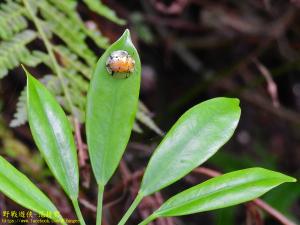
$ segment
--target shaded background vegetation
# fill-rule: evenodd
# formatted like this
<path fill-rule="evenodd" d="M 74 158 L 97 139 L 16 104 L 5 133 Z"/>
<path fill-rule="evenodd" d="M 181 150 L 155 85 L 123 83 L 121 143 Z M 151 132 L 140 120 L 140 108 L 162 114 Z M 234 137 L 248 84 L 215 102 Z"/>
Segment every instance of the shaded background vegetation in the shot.
<path fill-rule="evenodd" d="M 141 99 L 149 109 L 147 113 L 163 131 L 167 131 L 170 127 L 183 112 L 198 102 L 217 96 L 228 96 L 237 97 L 241 99 L 242 116 L 238 129 L 231 141 L 211 159 L 204 166 L 223 172 L 255 166 L 259 166 L 280 171 L 299 178 L 300 144 L 300 50 L 300 2 L 296 0 L 285 1 L 255 0 L 236 1 L 230 0 L 209 1 L 205 0 L 158 0 L 112 1 L 103 1 L 128 23 L 122 26 L 101 17 L 80 2 L 76 9 L 84 21 L 94 21 L 96 27 L 112 42 L 120 36 L 125 28 L 129 27 L 134 42 L 138 49 L 143 65 Z M 0 134 L 1 140 L 0 152 L 27 174 L 51 197 L 66 217 L 74 217 L 70 205 L 59 187 L 54 181 L 34 145 L 27 124 L 13 129 L 8 126 L 15 111 L 18 97 L 25 84 L 25 77 L 18 66 L 0 81 L 0 103 L 1 115 Z M 143 133 L 134 133 L 119 169 L 105 195 L 105 224 L 115 224 L 129 205 L 138 190 L 139 176 L 161 136 L 144 125 L 140 125 Z M 226 225 L 233 224 L 281 224 L 253 205 L 248 204 L 237 207 L 168 220 L 158 220 L 155 224 L 163 225 L 180 224 L 222 224 Z M 300 220 L 300 184 L 286 184 L 267 194 L 264 198 L 269 204 L 296 222 Z M 95 182 L 84 150 L 81 163 L 81 183 L 83 187 L 81 198 L 82 207 L 89 223 L 93 223 L 96 200 Z M 130 224 L 134 224 L 157 207 L 164 198 L 206 178 L 208 176 L 191 174 L 183 180 L 153 197 L 146 198 L 133 217 Z M 0 194 L 0 210 L 9 209 L 16 210 L 20 208 Z M 39 77 L 49 73 L 49 69 L 42 65 L 30 70 Z M 91 40 L 87 40 L 88 47 L 98 56 L 104 51 Z M 36 41 L 28 47 L 44 50 L 43 42 Z M 53 37 L 52 42 L 60 44 L 60 37 Z M 84 143 L 84 129 L 76 129 L 81 131 Z M 28 27 L 35 27 L 30 22 Z"/>

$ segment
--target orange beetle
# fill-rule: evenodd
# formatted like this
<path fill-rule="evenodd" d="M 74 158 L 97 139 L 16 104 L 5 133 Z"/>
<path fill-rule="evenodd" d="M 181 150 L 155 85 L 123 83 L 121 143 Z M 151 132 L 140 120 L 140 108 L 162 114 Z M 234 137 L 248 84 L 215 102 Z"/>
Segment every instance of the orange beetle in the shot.
<path fill-rule="evenodd" d="M 107 70 L 113 77 L 114 73 L 126 73 L 126 78 L 127 77 L 129 76 L 127 74 L 133 72 L 134 70 L 135 63 L 134 59 L 130 56 L 128 52 L 123 50 L 119 50 L 112 52 L 108 59 L 107 58 L 106 65 Z"/>

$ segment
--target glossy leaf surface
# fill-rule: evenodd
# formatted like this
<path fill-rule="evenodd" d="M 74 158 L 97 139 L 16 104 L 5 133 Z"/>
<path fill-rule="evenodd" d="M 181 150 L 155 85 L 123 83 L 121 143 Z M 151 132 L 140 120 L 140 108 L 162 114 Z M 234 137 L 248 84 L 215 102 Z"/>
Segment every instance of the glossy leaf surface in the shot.
<path fill-rule="evenodd" d="M 261 168 L 250 168 L 225 174 L 221 176 L 213 178 L 178 194 L 168 200 L 154 213 L 157 217 L 176 216 L 185 215 L 218 209 L 238 204 L 249 201 L 258 197 L 275 187 L 285 182 L 293 182 L 297 181 L 293 178 L 277 172 Z"/>
<path fill-rule="evenodd" d="M 47 198 L 45 194 L 39 189 L 23 174 L 19 171 L 2 157 L 0 155 L 0 191 L 8 197 L 24 207 L 34 211 L 42 215 L 49 216 L 49 218 L 54 220 L 61 219 L 61 217 L 54 217 L 54 212 L 58 213 L 58 211 L 51 201 Z M 48 214 L 47 212 L 53 212 Z"/>
<path fill-rule="evenodd" d="M 187 174 L 192 170 L 204 162 L 216 152 L 221 146 L 225 144 L 232 135 L 237 126 L 240 116 L 239 99 L 221 98 L 212 99 L 201 103 L 195 106 L 183 114 L 167 134 L 155 151 L 146 169 L 140 190 L 140 194 L 144 196 L 151 194 L 175 182 Z"/>
<path fill-rule="evenodd" d="M 78 186 L 79 180 L 76 148 L 72 132 L 70 123 L 61 107 L 49 91 L 37 80 L 26 71 L 27 77 L 27 102 L 29 125 L 35 142 L 53 174 L 67 194 L 72 200 L 77 199 L 78 195 Z"/>
<path fill-rule="evenodd" d="M 123 154 L 130 137 L 133 126 L 138 105 L 138 99 L 140 86 L 141 70 L 140 60 L 137 51 L 133 45 L 130 38 L 130 34 L 127 29 L 119 40 L 118 40 L 108 48 L 99 60 L 90 83 L 87 100 L 86 127 L 88 147 L 93 170 L 98 184 L 105 185 L 113 174 L 117 167 Z M 129 77 L 120 79 L 113 76 L 107 71 L 106 62 L 111 53 L 118 50 L 123 50 L 128 52 L 131 57 L 135 60 L 135 67 L 133 72 L 129 74 Z"/>

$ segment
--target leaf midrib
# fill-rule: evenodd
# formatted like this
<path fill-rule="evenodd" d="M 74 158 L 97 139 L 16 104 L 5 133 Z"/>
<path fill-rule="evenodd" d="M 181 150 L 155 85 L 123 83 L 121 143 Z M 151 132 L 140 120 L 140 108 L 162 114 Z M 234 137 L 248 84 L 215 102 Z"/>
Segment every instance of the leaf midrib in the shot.
<path fill-rule="evenodd" d="M 115 125 L 115 121 L 116 122 L 113 118 L 114 118 L 116 113 L 116 108 L 118 107 L 116 104 L 118 96 L 118 93 L 116 89 L 121 89 L 123 85 L 123 83 L 122 82 L 118 88 L 117 85 L 113 85 L 113 93 L 116 93 L 113 95 L 113 99 L 112 103 L 113 107 L 112 106 L 112 111 L 109 117 L 111 122 L 110 121 L 111 126 L 110 124 L 108 131 L 109 130 L 108 134 L 112 134 L 111 130 L 112 130 Z M 109 175 L 107 174 L 105 169 L 107 160 L 107 147 L 105 147 L 105 151 L 103 152 L 103 156 L 104 162 L 103 160 L 101 171 L 104 171 L 101 173 L 104 173 L 103 179 L 105 179 L 101 182 L 105 183 L 102 185 L 106 185 L 107 180 L 106 175 Z M 112 135 L 108 135 L 107 142 L 106 140 L 105 146 L 107 146 L 110 142 L 111 144 Z M 111 151 L 115 151 L 115 148 L 114 150 Z M 110 174 L 110 171 L 109 172 Z"/>
<path fill-rule="evenodd" d="M 234 184 L 229 185 L 222 189 L 223 188 L 216 190 L 218 191 L 214 191 L 206 193 L 205 196 L 201 195 L 202 196 L 198 196 L 191 200 L 184 201 L 184 202 L 179 205 L 181 206 L 167 208 L 162 211 L 162 215 L 164 211 L 175 210 L 178 208 L 184 207 L 186 205 L 190 205 L 202 199 L 206 199 L 209 198 L 209 197 L 224 191 L 227 191 L 231 189 L 238 188 L 245 186 L 246 186 L 257 183 L 257 182 L 274 180 L 275 179 L 279 177 L 273 177 L 271 178 L 265 178 L 267 179 L 262 178 L 255 180 L 250 181 L 252 182 L 243 182 L 236 186 L 234 186 Z M 283 181 L 279 182 L 277 183 L 282 183 Z M 271 185 L 269 186 L 273 186 L 275 185 Z"/>

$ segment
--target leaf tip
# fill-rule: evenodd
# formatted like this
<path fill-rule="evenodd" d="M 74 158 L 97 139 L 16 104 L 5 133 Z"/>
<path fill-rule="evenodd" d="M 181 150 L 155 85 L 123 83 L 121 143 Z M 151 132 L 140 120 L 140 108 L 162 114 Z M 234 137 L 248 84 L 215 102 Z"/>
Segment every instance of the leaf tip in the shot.
<path fill-rule="evenodd" d="M 21 66 L 24 71 L 27 78 L 27 82 L 29 82 L 29 79 L 33 78 L 32 77 L 32 75 L 30 73 L 22 63 Z"/>
<path fill-rule="evenodd" d="M 126 38 L 130 37 L 130 33 L 129 29 L 125 29 L 125 30 L 122 36 L 126 37 Z"/>
<path fill-rule="evenodd" d="M 239 98 L 223 97 L 218 97 L 208 100 L 209 101 L 214 100 L 212 101 L 217 101 L 226 102 L 224 103 L 229 104 L 235 106 L 240 107 L 240 100 Z"/>
<path fill-rule="evenodd" d="M 239 113 L 240 114 L 241 114 L 240 99 L 236 98 L 232 98 L 231 101 L 232 99 L 232 104 L 235 106 Z"/>
<path fill-rule="evenodd" d="M 24 71 L 26 76 L 28 77 L 28 75 L 31 75 L 29 73 L 23 64 L 21 64 L 21 66 L 23 70 Z"/>
<path fill-rule="evenodd" d="M 238 107 L 240 104 L 240 100 L 237 98 L 233 98 L 233 99 L 235 102 Z"/>
<path fill-rule="evenodd" d="M 281 184 L 284 183 L 292 183 L 297 182 L 297 179 L 293 177 L 283 174 L 282 175 L 282 180 Z"/>
<path fill-rule="evenodd" d="M 274 177 L 274 175 L 278 178 L 280 178 L 282 182 L 280 183 L 291 182 L 296 182 L 297 180 L 296 178 L 289 176 L 285 174 L 279 172 L 275 172 L 264 168 L 259 167 L 255 167 L 253 168 L 260 172 L 266 172 L 271 173 Z"/>
<path fill-rule="evenodd" d="M 129 29 L 125 29 L 125 30 L 120 39 L 121 40 L 122 40 L 126 43 L 130 43 L 128 44 L 132 45 L 132 43 L 130 31 Z"/>
<path fill-rule="evenodd" d="M 229 99 L 231 102 L 231 104 L 239 108 L 240 108 L 240 99 L 238 98 L 229 98 Z"/>
<path fill-rule="evenodd" d="M 297 179 L 293 177 L 288 177 L 289 179 L 288 183 L 289 182 L 297 182 Z"/>

